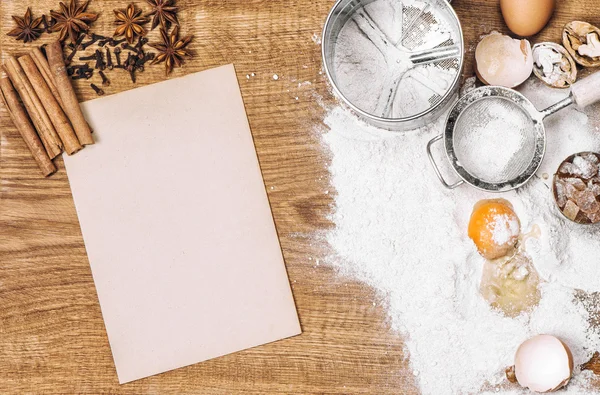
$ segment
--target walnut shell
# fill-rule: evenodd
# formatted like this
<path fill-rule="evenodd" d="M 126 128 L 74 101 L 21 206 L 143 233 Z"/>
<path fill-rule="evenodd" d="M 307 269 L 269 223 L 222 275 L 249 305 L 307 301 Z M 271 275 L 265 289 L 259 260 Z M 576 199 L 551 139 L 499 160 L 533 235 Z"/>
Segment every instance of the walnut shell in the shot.
<path fill-rule="evenodd" d="M 586 22 L 574 21 L 566 25 L 563 31 L 563 44 L 569 53 L 577 63 L 585 67 L 600 67 L 600 29 L 597 27 Z"/>
<path fill-rule="evenodd" d="M 559 88 L 567 88 L 577 81 L 577 66 L 575 61 L 569 53 L 562 45 L 551 42 L 537 43 L 532 49 L 534 60 L 534 65 L 533 70 L 535 75 L 546 84 L 552 87 Z"/>

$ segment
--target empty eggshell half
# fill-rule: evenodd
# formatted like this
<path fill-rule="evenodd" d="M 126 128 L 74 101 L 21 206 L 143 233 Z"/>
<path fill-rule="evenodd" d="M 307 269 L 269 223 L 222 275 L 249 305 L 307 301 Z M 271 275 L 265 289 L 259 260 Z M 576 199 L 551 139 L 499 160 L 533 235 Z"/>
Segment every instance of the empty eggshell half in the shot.
<path fill-rule="evenodd" d="M 538 335 L 522 343 L 518 349 L 515 356 L 515 367 L 514 372 L 517 380 L 520 385 L 533 391 L 542 393 L 555 391 L 567 385 L 571 377 L 573 368 L 573 358 L 570 349 L 559 339 L 550 335 Z"/>
<path fill-rule="evenodd" d="M 493 32 L 483 37 L 477 46 L 475 53 L 475 67 L 478 78 L 485 84 L 514 88 L 526 81 L 533 72 L 533 58 L 531 45 L 528 40 L 521 40 L 515 39 L 497 32 Z"/>

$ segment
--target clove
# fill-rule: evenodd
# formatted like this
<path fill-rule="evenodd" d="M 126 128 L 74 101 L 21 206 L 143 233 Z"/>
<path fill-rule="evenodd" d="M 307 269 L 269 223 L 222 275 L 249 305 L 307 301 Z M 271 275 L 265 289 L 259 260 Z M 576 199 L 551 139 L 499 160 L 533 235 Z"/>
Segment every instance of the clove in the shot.
<path fill-rule="evenodd" d="M 116 47 L 114 50 L 114 53 L 116 58 L 117 66 L 121 67 L 121 59 L 120 55 L 122 51 L 120 47 Z"/>
<path fill-rule="evenodd" d="M 143 52 L 143 46 L 149 42 L 149 40 L 145 37 L 140 36 L 138 41 L 135 48 L 136 48 L 136 52 Z"/>
<path fill-rule="evenodd" d="M 129 52 L 128 57 L 125 63 L 124 64 L 124 68 L 129 72 L 131 79 L 133 83 L 136 83 L 136 77 L 135 73 L 136 69 L 136 57 L 131 54 L 133 53 Z"/>
<path fill-rule="evenodd" d="M 94 84 L 90 84 L 91 88 L 95 91 L 98 96 L 103 96 L 105 94 L 104 90 L 100 88 Z"/>
<path fill-rule="evenodd" d="M 95 53 L 92 55 L 81 57 L 78 59 L 81 61 L 97 60 L 96 59 L 96 53 Z"/>
<path fill-rule="evenodd" d="M 149 54 L 144 54 L 144 55 L 141 59 L 139 58 L 136 60 L 135 65 L 138 71 L 143 72 L 144 70 L 145 63 L 149 61 L 154 59 L 155 55 L 154 53 L 147 53 Z"/>
<path fill-rule="evenodd" d="M 135 53 L 139 52 L 138 51 L 137 47 L 133 47 L 127 43 L 123 43 L 121 46 L 122 49 L 125 50 L 131 51 Z"/>
<path fill-rule="evenodd" d="M 87 63 L 80 65 L 75 65 L 69 66 L 69 69 L 89 69 L 89 64 Z"/>
<path fill-rule="evenodd" d="M 70 77 L 71 76 L 75 74 L 85 73 L 89 71 L 90 71 L 89 65 L 87 63 L 83 65 L 75 65 L 67 67 L 67 73 Z"/>
<path fill-rule="evenodd" d="M 112 56 L 111 55 L 110 49 L 108 46 L 106 49 L 106 56 L 107 58 L 106 67 L 110 70 L 114 69 L 113 68 Z"/>
<path fill-rule="evenodd" d="M 75 55 L 78 51 L 81 44 L 85 36 L 84 34 L 81 34 L 78 38 L 76 42 L 73 46 L 71 53 L 66 57 L 65 62 L 66 65 L 69 65 L 72 61 Z"/>
<path fill-rule="evenodd" d="M 89 79 L 93 76 L 93 70 L 91 69 L 87 70 L 76 70 L 71 78 L 72 80 Z"/>
<path fill-rule="evenodd" d="M 110 81 L 102 70 L 101 72 L 100 70 L 99 74 L 102 79 L 102 85 L 105 86 L 110 86 Z"/>
<path fill-rule="evenodd" d="M 125 61 L 124 66 L 127 67 L 130 65 L 132 58 L 133 57 L 131 52 L 128 52 L 128 56 L 126 60 Z"/>
<path fill-rule="evenodd" d="M 112 38 L 108 41 L 108 45 L 112 47 L 115 47 L 125 42 L 126 40 L 126 38 L 121 39 L 119 40 Z"/>
<path fill-rule="evenodd" d="M 81 50 L 85 50 L 90 46 L 94 44 L 100 40 L 105 39 L 106 39 L 106 37 L 93 33 L 91 37 L 90 41 L 81 44 Z"/>
<path fill-rule="evenodd" d="M 105 70 L 106 66 L 104 59 L 103 52 L 99 50 L 96 50 L 95 55 L 96 62 L 95 67 L 95 69 L 104 70 Z"/>

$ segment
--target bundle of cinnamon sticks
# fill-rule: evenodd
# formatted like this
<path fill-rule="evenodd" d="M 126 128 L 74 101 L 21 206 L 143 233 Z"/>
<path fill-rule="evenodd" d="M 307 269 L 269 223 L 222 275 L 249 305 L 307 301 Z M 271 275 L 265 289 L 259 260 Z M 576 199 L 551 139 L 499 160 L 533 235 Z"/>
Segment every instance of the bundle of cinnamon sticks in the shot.
<path fill-rule="evenodd" d="M 70 156 L 88 145 L 94 144 L 92 132 L 80 108 L 79 103 L 67 72 L 61 43 L 57 41 L 46 47 L 46 56 L 39 48 L 35 48 L 32 52 L 19 58 L 9 57 L 0 70 L 0 96 L 14 123 L 28 146 L 44 176 L 49 176 L 57 170 L 52 160 L 64 151 Z"/>

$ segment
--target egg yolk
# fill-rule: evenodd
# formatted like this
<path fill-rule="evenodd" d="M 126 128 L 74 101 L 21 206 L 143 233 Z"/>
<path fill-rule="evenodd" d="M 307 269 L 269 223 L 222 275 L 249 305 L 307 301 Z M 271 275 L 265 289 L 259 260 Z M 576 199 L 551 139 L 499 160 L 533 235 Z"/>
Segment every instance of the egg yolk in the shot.
<path fill-rule="evenodd" d="M 496 259 L 507 255 L 512 252 L 518 240 L 520 232 L 520 222 L 510 203 L 502 198 L 497 200 L 484 200 L 477 203 L 474 208 L 470 221 L 468 229 L 468 235 L 473 241 L 481 255 L 487 259 Z"/>

